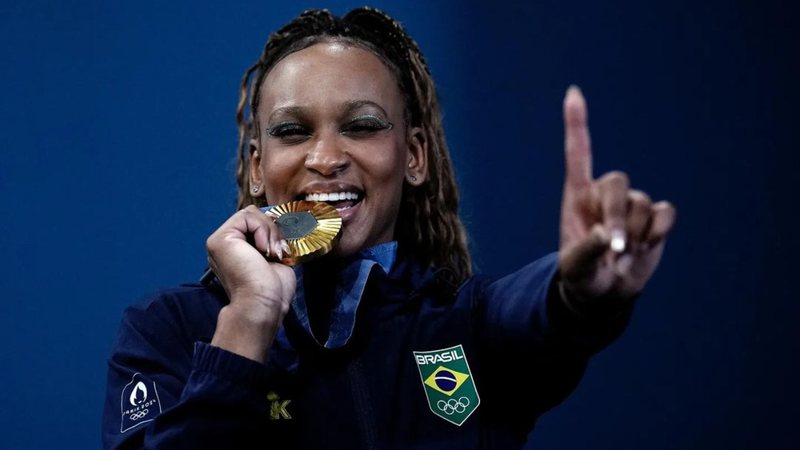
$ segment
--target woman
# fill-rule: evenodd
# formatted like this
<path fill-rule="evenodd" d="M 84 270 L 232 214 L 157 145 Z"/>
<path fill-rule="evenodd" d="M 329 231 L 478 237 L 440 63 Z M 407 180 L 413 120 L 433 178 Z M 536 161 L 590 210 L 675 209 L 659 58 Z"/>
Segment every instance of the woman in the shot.
<path fill-rule="evenodd" d="M 463 226 L 457 214 L 458 198 L 433 81 L 418 47 L 398 23 L 379 11 L 361 7 L 338 19 L 326 11 L 307 11 L 272 35 L 255 65 L 243 77 L 238 113 L 240 136 L 238 180 L 240 210 L 207 239 L 209 265 L 216 277 L 208 283 L 162 292 L 141 306 L 127 309 L 110 363 L 104 430 L 105 448 L 520 448 L 538 416 L 562 400 L 579 381 L 589 356 L 618 336 L 628 320 L 633 300 L 656 268 L 675 212 L 667 202 L 652 204 L 646 195 L 629 188 L 626 175 L 616 172 L 593 180 L 585 104 L 579 90 L 570 87 L 564 102 L 567 170 L 562 210 L 560 251 L 499 280 L 473 275 Z M 342 235 L 331 254 L 293 269 L 279 262 L 289 249 L 272 217 L 258 207 L 296 200 L 328 201 L 343 215 Z"/>

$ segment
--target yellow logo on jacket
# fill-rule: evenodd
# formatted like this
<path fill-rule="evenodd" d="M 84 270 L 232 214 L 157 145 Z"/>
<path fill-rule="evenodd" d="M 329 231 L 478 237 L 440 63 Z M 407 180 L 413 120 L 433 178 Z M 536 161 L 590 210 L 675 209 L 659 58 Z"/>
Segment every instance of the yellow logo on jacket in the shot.
<path fill-rule="evenodd" d="M 292 418 L 287 409 L 292 400 L 285 400 L 281 401 L 277 393 L 273 392 L 269 392 L 266 399 L 270 402 L 270 420 L 291 419 Z"/>

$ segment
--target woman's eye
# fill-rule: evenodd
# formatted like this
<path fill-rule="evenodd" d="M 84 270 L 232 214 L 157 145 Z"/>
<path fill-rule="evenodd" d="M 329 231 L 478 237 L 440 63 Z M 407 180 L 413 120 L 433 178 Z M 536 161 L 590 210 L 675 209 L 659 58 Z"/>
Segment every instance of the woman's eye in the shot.
<path fill-rule="evenodd" d="M 375 118 L 361 118 L 349 122 L 342 128 L 341 133 L 345 135 L 358 136 L 366 136 L 385 130 L 391 129 L 393 125 L 391 123 Z"/>
<path fill-rule="evenodd" d="M 268 134 L 273 137 L 286 141 L 299 141 L 304 139 L 311 134 L 307 127 L 296 123 L 282 123 L 270 127 L 268 130 Z"/>

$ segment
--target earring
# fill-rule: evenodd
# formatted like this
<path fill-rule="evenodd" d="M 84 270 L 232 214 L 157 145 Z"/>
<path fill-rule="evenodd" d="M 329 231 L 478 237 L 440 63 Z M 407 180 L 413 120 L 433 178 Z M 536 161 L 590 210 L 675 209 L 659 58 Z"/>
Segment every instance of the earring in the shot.
<path fill-rule="evenodd" d="M 255 195 L 256 192 L 257 194 L 260 188 L 259 186 L 254 186 L 252 187 L 252 191 Z"/>
<path fill-rule="evenodd" d="M 412 182 L 416 182 L 417 180 L 416 176 L 412 175 L 411 176 L 411 180 Z"/>

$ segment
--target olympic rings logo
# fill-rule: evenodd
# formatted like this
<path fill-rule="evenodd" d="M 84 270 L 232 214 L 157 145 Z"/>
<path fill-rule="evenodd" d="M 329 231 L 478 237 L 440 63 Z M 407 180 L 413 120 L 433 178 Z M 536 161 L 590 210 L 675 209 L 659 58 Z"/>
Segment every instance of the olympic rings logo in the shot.
<path fill-rule="evenodd" d="M 454 399 L 449 399 L 448 401 L 440 400 L 436 403 L 439 410 L 448 415 L 452 415 L 454 413 L 463 413 L 470 404 L 469 398 L 462 396 L 458 400 Z"/>
<path fill-rule="evenodd" d="M 136 421 L 143 418 L 148 415 L 149 410 L 147 409 L 142 410 L 142 411 L 131 414 L 129 417 L 131 420 Z"/>

